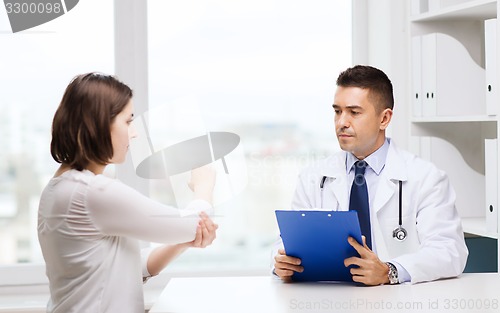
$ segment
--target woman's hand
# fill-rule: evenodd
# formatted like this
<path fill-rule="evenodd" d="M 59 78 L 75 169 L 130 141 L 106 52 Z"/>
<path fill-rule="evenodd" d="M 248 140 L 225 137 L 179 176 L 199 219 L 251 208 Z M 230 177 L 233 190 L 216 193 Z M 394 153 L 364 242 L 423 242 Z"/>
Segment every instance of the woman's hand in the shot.
<path fill-rule="evenodd" d="M 148 272 L 153 276 L 157 275 L 162 270 L 174 259 L 188 248 L 193 247 L 205 248 L 207 246 L 211 244 L 216 237 L 216 231 L 218 227 L 208 216 L 204 211 L 200 215 L 201 219 L 197 227 L 196 236 L 194 240 L 190 242 L 183 243 L 172 245 L 165 245 L 155 248 L 151 253 L 148 259 L 147 264 Z"/>
<path fill-rule="evenodd" d="M 216 177 L 216 173 L 213 167 L 209 164 L 192 170 L 191 173 L 191 177 L 190 181 L 188 185 L 195 195 L 195 199 L 202 199 L 212 203 L 212 198 Z"/>
<path fill-rule="evenodd" d="M 213 222 L 208 216 L 205 212 L 201 212 L 200 215 L 201 219 L 197 228 L 196 232 L 196 236 L 193 241 L 189 243 L 189 246 L 192 247 L 204 248 L 211 244 L 215 240 L 216 236 L 216 230 L 218 229 L 218 225 Z"/>

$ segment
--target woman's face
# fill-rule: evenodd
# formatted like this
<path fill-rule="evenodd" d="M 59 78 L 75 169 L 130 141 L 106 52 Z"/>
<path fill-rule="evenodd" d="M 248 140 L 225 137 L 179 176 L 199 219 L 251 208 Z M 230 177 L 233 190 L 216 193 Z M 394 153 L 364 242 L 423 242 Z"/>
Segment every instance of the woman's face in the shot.
<path fill-rule="evenodd" d="M 109 163 L 119 164 L 125 162 L 126 156 L 129 146 L 130 139 L 136 137 L 137 135 L 135 128 L 132 122 L 134 117 L 132 100 L 131 99 L 124 108 L 115 118 L 111 125 L 111 135 L 113 151 L 113 156 Z"/>

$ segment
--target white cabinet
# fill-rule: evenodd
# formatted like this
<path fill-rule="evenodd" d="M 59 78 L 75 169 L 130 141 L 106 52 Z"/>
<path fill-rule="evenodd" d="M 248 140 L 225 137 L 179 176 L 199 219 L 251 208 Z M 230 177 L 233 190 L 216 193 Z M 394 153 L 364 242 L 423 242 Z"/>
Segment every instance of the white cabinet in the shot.
<path fill-rule="evenodd" d="M 499 33 L 496 20 L 499 2 L 490 0 L 413 0 L 407 11 L 409 15 L 409 46 L 411 90 L 408 100 L 412 105 L 410 126 L 411 132 L 409 141 L 420 143 L 419 150 L 421 157 L 428 159 L 447 172 L 457 192 L 457 208 L 462 218 L 465 233 L 498 239 L 498 228 L 500 216 L 498 215 L 499 183 L 499 147 L 497 140 L 500 129 L 500 94 L 497 90 L 497 78 L 499 71 L 499 58 L 497 46 Z"/>
<path fill-rule="evenodd" d="M 354 50 L 366 49 L 367 53 L 354 55 L 353 64 L 371 64 L 384 70 L 393 81 L 395 100 L 395 117 L 391 123 L 389 134 L 398 144 L 431 161 L 447 172 L 457 194 L 456 204 L 467 238 L 483 240 L 483 238 L 469 238 L 475 236 L 486 237 L 484 242 L 499 238 L 500 216 L 497 211 L 500 200 L 499 194 L 500 148 L 497 137 L 500 132 L 500 94 L 497 83 L 500 71 L 500 51 L 498 47 L 500 35 L 497 13 L 500 7 L 500 0 L 411 0 L 407 1 L 391 0 L 353 0 L 353 9 L 360 11 L 353 15 L 353 46 Z M 383 50 L 375 43 L 382 43 L 387 49 Z M 498 239 L 496 253 L 500 254 Z"/>

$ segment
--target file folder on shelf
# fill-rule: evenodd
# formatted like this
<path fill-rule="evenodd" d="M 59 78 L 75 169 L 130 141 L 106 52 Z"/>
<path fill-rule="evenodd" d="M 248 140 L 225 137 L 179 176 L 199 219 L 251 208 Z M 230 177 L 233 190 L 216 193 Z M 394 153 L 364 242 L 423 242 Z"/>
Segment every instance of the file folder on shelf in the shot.
<path fill-rule="evenodd" d="M 412 91 L 413 107 L 413 116 L 419 117 L 422 116 L 422 103 L 423 99 L 422 88 L 422 77 L 421 50 L 421 46 L 422 36 L 416 36 L 412 38 L 411 46 L 412 52 L 412 83 L 413 87 Z"/>
<path fill-rule="evenodd" d="M 497 115 L 498 113 L 497 88 L 496 68 L 497 66 L 497 49 L 496 45 L 497 27 L 497 19 L 490 19 L 484 21 L 485 35 L 485 62 L 486 82 L 485 86 L 486 98 L 486 115 Z"/>
<path fill-rule="evenodd" d="M 498 179 L 497 139 L 485 139 L 485 190 L 486 210 L 485 214 L 486 222 L 486 228 L 487 232 L 495 233 L 496 234 L 498 230 Z"/>

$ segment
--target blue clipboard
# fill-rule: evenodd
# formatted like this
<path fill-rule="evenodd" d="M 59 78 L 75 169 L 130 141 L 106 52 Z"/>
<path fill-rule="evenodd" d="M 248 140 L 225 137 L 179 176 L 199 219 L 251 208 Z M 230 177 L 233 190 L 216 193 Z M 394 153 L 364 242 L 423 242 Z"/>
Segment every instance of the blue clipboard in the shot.
<path fill-rule="evenodd" d="M 343 263 L 346 258 L 359 255 L 355 249 L 347 242 L 349 235 L 362 244 L 361 234 L 358 217 L 356 211 L 316 211 L 302 210 L 298 211 L 282 210 L 275 210 L 276 216 L 286 254 L 301 259 L 304 270 L 301 274 L 297 272 L 292 276 L 292 281 L 341 281 L 352 282 L 352 276 L 349 270 Z"/>

